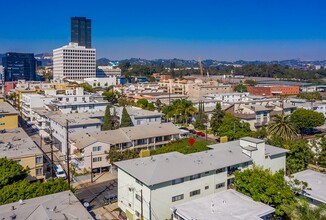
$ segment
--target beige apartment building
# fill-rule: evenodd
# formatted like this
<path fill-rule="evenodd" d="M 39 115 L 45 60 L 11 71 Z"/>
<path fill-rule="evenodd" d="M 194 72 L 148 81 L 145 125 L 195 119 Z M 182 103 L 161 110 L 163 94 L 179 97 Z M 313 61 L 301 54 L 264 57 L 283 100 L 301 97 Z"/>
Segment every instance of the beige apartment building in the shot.
<path fill-rule="evenodd" d="M 29 175 L 27 179 L 31 181 L 38 180 L 43 180 L 45 177 L 44 170 L 46 169 L 42 151 L 38 147 L 26 133 L 22 128 L 18 128 L 14 129 L 11 129 L 3 131 L 0 136 L 0 158 L 5 158 L 15 160 L 19 164 L 21 164 L 24 168 L 28 168 L 30 170 Z"/>

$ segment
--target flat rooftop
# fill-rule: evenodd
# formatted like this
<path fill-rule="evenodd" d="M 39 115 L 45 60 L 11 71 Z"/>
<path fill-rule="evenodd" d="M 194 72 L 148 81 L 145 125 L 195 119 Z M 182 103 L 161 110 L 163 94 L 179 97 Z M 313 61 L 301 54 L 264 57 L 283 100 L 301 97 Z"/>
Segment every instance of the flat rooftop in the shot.
<path fill-rule="evenodd" d="M 72 140 L 77 148 L 81 149 L 91 144 L 98 142 L 102 142 L 114 145 L 121 143 L 129 143 L 133 140 L 142 139 L 153 137 L 159 137 L 164 136 L 171 135 L 175 134 L 176 135 L 180 133 L 180 131 L 174 124 L 170 123 L 161 123 L 163 124 L 156 123 L 158 124 L 140 125 L 142 126 L 120 128 L 115 130 L 102 131 L 89 133 L 85 132 L 70 135 L 70 140 Z"/>
<path fill-rule="evenodd" d="M 235 220 L 260 219 L 265 216 L 269 214 L 274 213 L 275 209 L 263 203 L 253 201 L 253 199 L 232 189 L 222 191 L 205 197 L 181 204 L 171 208 L 177 214 L 186 220 L 200 219 L 215 220 Z"/>
<path fill-rule="evenodd" d="M 134 116 L 136 118 L 148 117 L 153 116 L 153 117 L 156 116 L 160 116 L 164 115 L 162 113 L 146 110 L 136 107 L 130 106 L 129 106 L 127 107 L 126 108 L 126 109 L 128 113 L 130 116 Z M 121 108 L 121 112 L 122 110 L 124 108 Z"/>
<path fill-rule="evenodd" d="M 83 125 L 96 124 L 101 124 L 101 120 L 96 118 L 90 118 L 88 114 L 82 113 L 77 113 L 73 114 L 49 114 L 48 117 L 49 118 L 62 126 L 66 126 L 66 120 L 70 121 L 69 122 L 69 126 Z"/>
<path fill-rule="evenodd" d="M 40 220 L 57 219 L 74 220 L 78 219 L 87 220 L 92 220 L 94 219 L 90 214 L 79 201 L 71 191 L 66 191 L 62 192 L 53 194 L 25 200 L 22 203 L 16 202 L 0 206 L 0 213 L 1 219 L 14 219 L 10 217 L 15 215 L 17 220 L 36 220 L 34 219 Z M 14 207 L 14 210 L 11 209 Z"/>
<path fill-rule="evenodd" d="M 18 113 L 13 106 L 6 102 L 1 102 L 0 105 L 0 115 L 18 114 Z"/>
<path fill-rule="evenodd" d="M 13 159 L 31 156 L 38 155 L 43 155 L 42 151 L 36 145 L 33 141 L 26 133 L 22 128 L 18 128 L 14 129 L 11 129 L 5 130 L 5 133 L 1 133 L 0 136 L 0 158 L 6 157 L 9 159 Z"/>
<path fill-rule="evenodd" d="M 178 152 L 172 152 L 155 156 L 122 161 L 115 163 L 116 166 L 142 182 L 148 186 L 170 181 L 176 179 L 189 176 L 230 166 L 247 162 L 252 162 L 251 158 L 242 152 L 239 139 L 238 141 L 233 141 L 209 146 L 210 150 L 195 153 L 186 155 Z M 269 145 L 265 145 L 265 155 L 276 155 L 288 152 L 287 150 Z M 257 143 L 262 140 L 256 139 L 246 138 L 243 140 L 251 140 L 251 142 Z"/>
<path fill-rule="evenodd" d="M 311 188 L 311 190 L 305 190 L 305 193 L 303 193 L 304 196 L 317 200 L 323 203 L 326 203 L 326 174 L 317 172 L 312 170 L 306 170 L 293 174 L 292 175 L 294 178 L 308 183 L 308 188 Z"/>

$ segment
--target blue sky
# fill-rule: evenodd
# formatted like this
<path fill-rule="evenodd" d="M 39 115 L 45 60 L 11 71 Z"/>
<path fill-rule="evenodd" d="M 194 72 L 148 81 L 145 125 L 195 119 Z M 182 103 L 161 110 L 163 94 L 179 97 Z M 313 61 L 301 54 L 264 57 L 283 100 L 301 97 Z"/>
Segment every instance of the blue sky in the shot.
<path fill-rule="evenodd" d="M 8 51 L 27 52 L 49 52 L 68 43 L 70 39 L 70 16 L 85 16 L 92 19 L 92 44 L 97 50 L 97 58 L 104 57 L 115 59 L 120 59 L 133 57 L 150 59 L 163 58 L 197 59 L 199 53 L 203 59 L 231 60 L 274 60 L 298 58 L 308 60 L 326 59 L 326 18 L 323 14 L 326 7 L 326 1 L 318 0 L 303 1 L 279 0 L 250 0 L 246 1 L 230 0 L 206 0 L 196 1 L 172 0 L 158 1 L 141 0 L 137 1 L 127 0 L 123 1 L 95 0 L 91 1 L 79 0 L 33 1 L 19 0 L 1 1 L 0 54 Z"/>

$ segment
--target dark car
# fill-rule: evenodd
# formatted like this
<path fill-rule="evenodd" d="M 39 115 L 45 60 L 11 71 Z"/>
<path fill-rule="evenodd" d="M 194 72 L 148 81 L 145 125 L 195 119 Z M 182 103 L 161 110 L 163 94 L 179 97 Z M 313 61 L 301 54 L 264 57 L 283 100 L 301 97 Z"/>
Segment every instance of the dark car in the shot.
<path fill-rule="evenodd" d="M 106 195 L 103 200 L 104 200 L 105 205 L 106 204 L 110 204 L 118 201 L 116 200 L 118 199 L 116 194 L 108 194 L 110 195 Z"/>
<path fill-rule="evenodd" d="M 196 132 L 197 136 L 205 137 L 205 133 L 201 132 Z"/>
<path fill-rule="evenodd" d="M 307 135 L 311 135 L 320 134 L 323 132 L 319 130 L 314 128 L 310 128 L 308 129 L 307 129 L 303 132 Z"/>
<path fill-rule="evenodd" d="M 190 128 L 189 133 L 194 134 L 196 134 L 196 131 L 192 129 L 191 130 Z"/>

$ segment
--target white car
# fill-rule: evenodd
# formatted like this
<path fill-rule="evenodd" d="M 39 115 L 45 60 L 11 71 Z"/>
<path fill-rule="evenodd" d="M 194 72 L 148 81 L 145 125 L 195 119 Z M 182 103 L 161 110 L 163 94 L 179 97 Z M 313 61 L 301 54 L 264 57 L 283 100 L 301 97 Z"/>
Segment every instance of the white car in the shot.
<path fill-rule="evenodd" d="M 55 172 L 57 177 L 60 178 L 66 179 L 67 177 L 65 172 L 61 166 L 62 165 L 56 165 L 55 168 Z"/>

